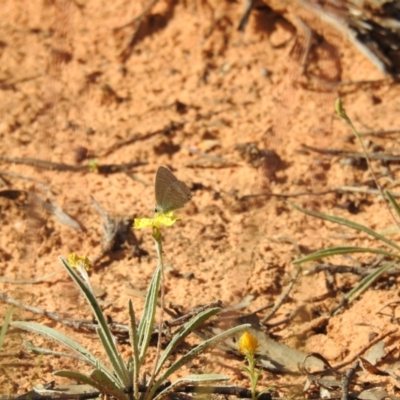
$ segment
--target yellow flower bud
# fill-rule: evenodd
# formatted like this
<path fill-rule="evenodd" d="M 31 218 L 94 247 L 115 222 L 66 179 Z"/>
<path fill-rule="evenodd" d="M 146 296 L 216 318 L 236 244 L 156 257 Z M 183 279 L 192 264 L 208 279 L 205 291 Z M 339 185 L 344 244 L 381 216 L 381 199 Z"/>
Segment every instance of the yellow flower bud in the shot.
<path fill-rule="evenodd" d="M 90 260 L 85 256 L 79 256 L 74 253 L 72 253 L 68 255 L 68 264 L 73 268 L 79 269 L 83 269 L 87 271 L 90 269 L 91 265 Z"/>
<path fill-rule="evenodd" d="M 253 355 L 255 354 L 258 347 L 258 340 L 248 332 L 245 332 L 240 338 L 238 344 L 239 351 L 243 354 L 246 355 L 250 354 Z"/>

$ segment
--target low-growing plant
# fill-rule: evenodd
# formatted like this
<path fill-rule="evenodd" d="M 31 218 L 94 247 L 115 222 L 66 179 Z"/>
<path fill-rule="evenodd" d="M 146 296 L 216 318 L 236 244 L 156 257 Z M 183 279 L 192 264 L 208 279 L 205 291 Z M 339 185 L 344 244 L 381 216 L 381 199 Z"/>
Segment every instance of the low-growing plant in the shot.
<path fill-rule="evenodd" d="M 302 212 L 311 216 L 342 225 L 366 234 L 381 242 L 387 249 L 354 246 L 334 247 L 318 251 L 294 261 L 294 264 L 301 264 L 309 261 L 313 261 L 337 255 L 356 253 L 369 253 L 381 255 L 390 260 L 374 271 L 362 279 L 359 284 L 346 294 L 344 299 L 348 304 L 359 296 L 367 289 L 383 274 L 395 265 L 400 258 L 400 246 L 382 234 L 361 224 L 356 223 L 344 218 L 329 215 L 305 209 L 297 205 L 290 203 L 293 207 Z M 360 143 L 367 160 L 370 170 L 382 196 L 394 211 L 398 218 L 400 218 L 400 207 L 391 193 L 387 190 L 382 190 L 377 181 L 374 174 L 364 145 L 357 131 L 342 106 L 340 98 L 336 100 L 335 108 L 338 115 L 349 125 L 357 139 Z M 394 218 L 393 212 L 389 209 Z"/>
<path fill-rule="evenodd" d="M 250 324 L 245 324 L 228 330 L 204 341 L 167 367 L 167 362 L 179 344 L 209 318 L 215 315 L 221 310 L 217 307 L 205 310 L 192 317 L 173 337 L 160 356 L 156 357 L 156 362 L 152 373 L 148 381 L 140 381 L 144 374 L 144 365 L 155 323 L 157 303 L 161 288 L 161 310 L 163 306 L 163 259 L 161 226 L 172 226 L 180 217 L 175 216 L 172 209 L 165 212 L 157 210 L 153 219 L 141 218 L 135 220 L 135 229 L 151 227 L 158 257 L 158 264 L 149 286 L 145 300 L 142 318 L 138 321 L 130 299 L 128 303 L 130 345 L 132 349 L 132 354 L 128 360 L 124 361 L 101 308 L 91 288 L 90 281 L 87 271 L 89 267 L 89 261 L 85 256 L 81 257 L 71 254 L 67 260 L 60 257 L 61 263 L 88 303 L 98 324 L 96 331 L 108 360 L 110 367 L 106 366 L 103 362 L 76 341 L 56 330 L 40 324 L 31 322 L 17 321 L 10 323 L 15 327 L 30 331 L 56 341 L 77 353 L 80 359 L 94 368 L 89 374 L 68 370 L 55 371 L 53 375 L 65 377 L 91 385 L 103 394 L 112 396 L 119 400 L 158 399 L 185 382 L 193 384 L 201 384 L 229 380 L 227 376 L 215 374 L 191 375 L 176 381 L 170 385 L 164 385 L 169 377 L 179 369 L 201 353 L 232 336 L 237 334 L 248 328 Z M 158 349 L 160 349 L 162 326 L 162 321 L 160 321 Z"/>
<path fill-rule="evenodd" d="M 251 386 L 251 396 L 252 400 L 256 400 L 264 394 L 269 392 L 273 388 L 271 387 L 266 388 L 257 394 L 257 386 L 262 370 L 256 368 L 257 359 L 256 355 L 257 349 L 259 344 L 257 339 L 247 331 L 243 333 L 238 342 L 238 347 L 240 352 L 244 355 L 248 365 L 241 368 L 243 370 L 248 374 L 250 380 Z"/>

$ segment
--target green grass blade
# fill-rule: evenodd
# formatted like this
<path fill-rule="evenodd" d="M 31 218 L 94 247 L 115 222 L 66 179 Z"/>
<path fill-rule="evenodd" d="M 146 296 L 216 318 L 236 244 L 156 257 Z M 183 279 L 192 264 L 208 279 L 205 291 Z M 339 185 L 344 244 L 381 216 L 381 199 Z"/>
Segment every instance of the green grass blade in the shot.
<path fill-rule="evenodd" d="M 86 360 L 79 355 L 70 353 L 51 350 L 47 348 L 38 347 L 31 343 L 31 342 L 24 340 L 23 342 L 23 346 L 29 351 L 36 354 L 48 356 L 49 355 L 60 357 L 65 357 L 84 362 L 86 362 Z"/>
<path fill-rule="evenodd" d="M 0 353 L 5 339 L 6 334 L 10 321 L 13 310 L 13 306 L 9 306 L 6 311 L 4 318 L 4 323 L 3 321 L 2 327 L 0 331 Z"/>
<path fill-rule="evenodd" d="M 96 369 L 90 373 L 90 378 L 99 384 L 103 388 L 103 392 L 109 396 L 114 397 L 119 400 L 129 400 L 129 395 L 124 393 L 122 389 L 114 383 L 114 381 L 109 379 L 109 378 L 101 369 Z"/>
<path fill-rule="evenodd" d="M 138 400 L 139 394 L 138 390 L 139 382 L 139 374 L 140 370 L 139 365 L 139 352 L 137 332 L 137 327 L 135 314 L 133 306 L 131 299 L 130 298 L 128 303 L 129 317 L 129 333 L 132 350 L 133 355 L 132 356 L 132 360 L 133 370 L 128 367 L 130 371 L 132 377 L 132 381 L 134 389 L 134 398 Z"/>
<path fill-rule="evenodd" d="M 216 345 L 220 342 L 225 340 L 230 337 L 247 329 L 252 325 L 249 324 L 244 324 L 237 327 L 232 328 L 217 335 L 203 342 L 183 356 L 181 358 L 165 371 L 163 375 L 155 382 L 150 391 L 147 398 L 152 400 L 159 386 L 168 379 L 169 376 L 175 372 L 181 367 L 206 350 L 211 347 Z"/>
<path fill-rule="evenodd" d="M 92 353 L 75 340 L 52 328 L 34 322 L 16 321 L 11 322 L 11 326 L 31 332 L 45 337 L 51 340 L 53 340 L 59 343 L 63 346 L 72 350 L 77 353 L 82 357 L 85 362 L 94 367 L 100 365 L 100 369 L 101 368 L 107 369 Z"/>
<path fill-rule="evenodd" d="M 108 358 L 114 369 L 116 375 L 119 379 L 120 385 L 121 387 L 125 387 L 131 384 L 131 374 L 129 374 L 128 370 L 120 354 L 115 352 L 113 346 L 108 338 L 105 334 L 104 330 L 97 326 L 96 331 L 102 344 L 104 350 Z"/>
<path fill-rule="evenodd" d="M 182 341 L 192 332 L 196 329 L 205 321 L 219 312 L 222 308 L 213 308 L 204 311 L 193 317 L 191 320 L 184 324 L 180 331 L 176 333 L 164 351 L 158 362 L 155 372 L 156 377 L 157 376 L 165 362 L 179 344 Z"/>
<path fill-rule="evenodd" d="M 350 303 L 362 294 L 366 290 L 384 273 L 388 270 L 394 265 L 395 265 L 397 261 L 393 261 L 386 264 L 379 268 L 375 271 L 363 278 L 356 287 L 352 289 L 349 293 L 347 293 L 345 297 L 348 303 Z"/>
<path fill-rule="evenodd" d="M 294 204 L 295 203 L 288 202 L 291 206 L 298 210 L 308 215 L 342 225 L 346 226 L 352 229 L 363 232 L 385 243 L 389 246 L 396 249 L 396 250 L 400 251 L 400 246 L 388 239 L 384 236 L 369 228 L 365 226 L 340 217 L 336 217 L 321 213 L 305 209 L 299 206 Z"/>
<path fill-rule="evenodd" d="M 80 276 L 72 267 L 70 267 L 66 260 L 61 257 L 59 257 L 62 264 L 68 273 L 85 297 L 99 325 L 98 329 L 98 333 L 101 333 L 100 338 L 110 362 L 122 386 L 124 386 L 129 383 L 129 374 L 125 365 L 120 356 L 120 354 L 113 338 L 105 317 L 94 295 Z"/>
<path fill-rule="evenodd" d="M 400 217 L 400 207 L 396 200 L 393 196 L 389 191 L 385 190 L 384 193 L 391 205 L 395 211 L 398 217 L 399 219 Z"/>
<path fill-rule="evenodd" d="M 59 370 L 53 372 L 53 375 L 70 379 L 74 381 L 84 383 L 93 387 L 99 391 L 99 392 L 104 393 L 102 386 L 97 383 L 97 382 L 86 375 L 78 372 L 67 370 Z"/>
<path fill-rule="evenodd" d="M 53 373 L 56 376 L 65 377 L 75 381 L 81 382 L 89 385 L 97 389 L 101 393 L 109 396 L 113 396 L 120 400 L 128 400 L 128 395 L 118 388 L 112 380 L 100 370 L 95 369 L 89 376 L 78 372 L 66 370 L 60 370 Z"/>
<path fill-rule="evenodd" d="M 155 319 L 155 314 L 157 306 L 158 294 L 160 285 L 161 275 L 161 268 L 162 267 L 158 266 L 154 273 L 151 281 L 149 287 L 146 297 L 144 307 L 144 312 L 139 324 L 138 329 L 138 347 L 140 352 L 139 355 L 139 369 L 142 364 L 147 352 L 153 330 Z"/>
<path fill-rule="evenodd" d="M 392 258 L 400 258 L 400 254 L 398 254 L 379 249 L 359 247 L 334 247 L 332 248 L 324 249 L 310 254 L 294 261 L 293 260 L 293 264 L 300 264 L 306 262 L 313 261 L 332 256 L 355 253 L 370 253 L 382 255 Z"/>
<path fill-rule="evenodd" d="M 165 396 L 169 393 L 173 392 L 177 389 L 182 386 L 193 385 L 197 385 L 204 384 L 202 385 L 210 384 L 214 384 L 218 382 L 228 381 L 230 379 L 228 376 L 216 374 L 203 374 L 199 375 L 189 375 L 185 377 L 179 379 L 175 381 L 169 386 L 165 389 L 159 393 L 157 395 L 154 400 L 158 399 L 167 398 L 172 398 L 175 396 Z M 208 396 L 204 398 L 212 398 Z"/>
<path fill-rule="evenodd" d="M 212 374 L 205 374 L 189 375 L 178 379 L 173 383 L 174 385 L 183 382 L 191 384 L 201 384 L 226 381 L 230 380 L 230 377 L 226 375 L 216 374 L 210 373 Z"/>

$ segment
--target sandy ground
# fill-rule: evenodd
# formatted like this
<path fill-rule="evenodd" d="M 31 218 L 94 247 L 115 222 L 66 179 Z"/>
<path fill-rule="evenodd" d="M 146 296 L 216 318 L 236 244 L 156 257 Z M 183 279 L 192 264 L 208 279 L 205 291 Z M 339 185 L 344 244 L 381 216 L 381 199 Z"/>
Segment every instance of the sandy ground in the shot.
<path fill-rule="evenodd" d="M 157 167 L 165 164 L 192 189 L 193 199 L 179 213 L 183 219 L 163 233 L 166 264 L 166 303 L 183 314 L 198 306 L 220 299 L 226 307 L 236 304 L 250 294 L 253 298 L 243 315 L 278 301 L 297 270 L 291 262 L 303 254 L 333 246 L 380 246 L 373 239 L 344 227 L 309 217 L 295 210 L 287 201 L 315 210 L 350 219 L 381 231 L 396 225 L 379 195 L 338 191 L 345 186 L 371 189 L 370 174 L 363 163 L 346 156 L 316 153 L 303 146 L 361 152 L 348 127 L 334 113 L 334 100 L 340 95 L 348 113 L 360 132 L 396 129 L 400 123 L 400 89 L 335 30 L 318 22 L 310 13 L 288 2 L 254 11 L 244 32 L 237 31 L 244 4 L 231 1 L 158 1 L 139 29 L 131 54 L 125 52 L 136 26 L 128 23 L 143 10 L 146 2 L 89 0 L 25 1 L 3 0 L 0 28 L 0 84 L 1 190 L 29 190 L 59 206 L 82 226 L 80 231 L 61 223 L 53 215 L 31 211 L 21 199 L 0 198 L 0 292 L 24 303 L 71 318 L 91 318 L 90 312 L 56 258 L 74 252 L 95 259 L 102 250 L 102 218 L 92 204 L 91 195 L 112 217 L 151 217 L 155 202 L 153 181 Z M 278 342 L 307 353 L 318 352 L 334 366 L 353 359 L 376 338 L 398 328 L 396 308 L 385 308 L 386 314 L 378 313 L 385 304 L 398 301 L 397 276 L 384 276 L 353 303 L 334 316 L 328 315 L 361 278 L 354 274 L 303 273 L 316 264 L 307 263 L 282 307 L 262 328 Z M 135 232 L 140 248 L 125 245 L 100 258 L 90 273 L 107 315 L 117 322 L 127 323 L 127 301 L 131 297 L 139 315 L 144 302 L 132 290 L 145 291 L 157 262 L 150 230 Z M 56 344 L 15 329 L 9 329 L 0 357 L 0 394 L 20 394 L 37 384 L 51 382 L 54 369 L 87 368 L 67 359 L 34 355 L 22 347 L 22 340 L 60 350 Z M 203 358 L 183 370 L 181 374 L 215 371 L 231 375 L 231 383 L 249 386 L 240 369 L 241 357 L 220 352 L 211 359 Z M 130 169 L 112 173 L 52 170 L 6 161 L 4 157 L 26 157 L 78 166 L 95 159 L 97 165 L 140 163 Z M 34 320 L 66 332 L 100 355 L 101 351 L 94 334 L 75 330 L 15 307 L 12 320 Z M 264 372 L 260 388 L 274 384 L 281 395 L 291 394 L 286 385 L 299 384 L 298 393 L 304 388 L 305 376 Z M 371 161 L 381 185 L 396 192 L 398 175 L 395 162 Z M 395 332 L 384 339 L 385 349 L 377 367 L 396 369 L 400 333 Z M 398 154 L 398 135 L 367 136 L 368 150 Z M 399 384 L 392 378 L 359 371 L 358 379 L 395 394 Z M 296 23 L 298 16 L 318 34 L 305 67 L 300 64 L 306 37 Z M 365 255 L 327 260 L 335 264 L 371 269 L 378 257 Z M 272 325 L 297 311 L 296 317 L 279 326 Z M 1 302 L 0 322 L 9 306 Z M 268 310 L 258 313 L 261 320 Z"/>

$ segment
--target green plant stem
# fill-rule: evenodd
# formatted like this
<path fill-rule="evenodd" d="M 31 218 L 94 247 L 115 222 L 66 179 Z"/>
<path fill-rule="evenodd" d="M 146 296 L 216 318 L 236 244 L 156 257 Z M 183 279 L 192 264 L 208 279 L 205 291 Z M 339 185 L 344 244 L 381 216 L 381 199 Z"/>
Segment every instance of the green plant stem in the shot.
<path fill-rule="evenodd" d="M 248 354 L 246 357 L 249 367 L 249 373 L 251 381 L 251 386 L 252 400 L 256 400 L 257 399 L 256 386 L 257 386 L 258 374 L 256 370 L 255 369 L 256 360 L 253 354 Z"/>
<path fill-rule="evenodd" d="M 162 244 L 162 238 L 161 231 L 159 227 L 153 226 L 153 230 L 152 234 L 155 244 L 156 251 L 158 259 L 158 264 L 161 270 L 160 300 L 160 315 L 156 353 L 153 371 L 151 375 L 150 379 L 147 385 L 148 388 L 144 397 L 146 399 L 151 388 L 155 381 L 158 362 L 160 356 L 161 342 L 163 326 L 164 299 L 165 292 L 164 281 L 165 283 L 164 276 L 163 253 Z"/>
<path fill-rule="evenodd" d="M 132 359 L 133 367 L 133 380 L 132 378 L 133 386 L 133 395 L 135 400 L 139 400 L 139 376 L 140 368 L 139 359 L 138 336 L 136 318 L 131 299 L 128 304 L 129 309 L 130 333 L 133 355 Z"/>
<path fill-rule="evenodd" d="M 354 126 L 351 120 L 346 113 L 343 107 L 342 102 L 340 97 L 338 97 L 335 102 L 335 109 L 337 113 L 345 122 L 351 129 L 356 138 L 360 144 L 364 153 L 367 164 L 372 177 L 382 197 L 386 204 L 391 203 L 385 195 L 383 190 L 376 176 L 369 157 L 365 146 L 358 132 Z M 390 214 L 391 214 L 392 218 L 397 225 L 400 226 L 396 218 L 395 217 L 391 208 L 387 207 Z"/>

